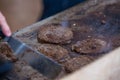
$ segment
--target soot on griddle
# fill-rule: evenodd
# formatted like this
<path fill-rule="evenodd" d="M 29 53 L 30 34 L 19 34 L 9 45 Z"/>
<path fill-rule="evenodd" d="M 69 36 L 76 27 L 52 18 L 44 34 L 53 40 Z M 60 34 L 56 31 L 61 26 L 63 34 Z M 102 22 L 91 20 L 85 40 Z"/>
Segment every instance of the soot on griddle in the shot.
<path fill-rule="evenodd" d="M 118 19 L 120 20 L 120 4 L 118 3 L 114 3 L 116 4 L 111 4 L 106 6 L 104 10 L 104 13 L 108 16 L 113 18 Z"/>

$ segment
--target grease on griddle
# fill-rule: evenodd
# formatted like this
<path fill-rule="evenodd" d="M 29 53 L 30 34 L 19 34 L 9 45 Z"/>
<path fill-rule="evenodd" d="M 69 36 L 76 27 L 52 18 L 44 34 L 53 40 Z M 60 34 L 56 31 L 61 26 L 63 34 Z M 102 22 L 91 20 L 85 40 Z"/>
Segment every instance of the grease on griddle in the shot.
<path fill-rule="evenodd" d="M 80 32 L 80 33 L 84 33 L 83 34 L 92 32 L 94 29 L 94 28 L 83 23 L 82 23 L 80 19 L 76 19 L 72 20 L 69 20 L 68 23 L 68 27 L 69 25 L 71 29 L 72 28 L 73 31 L 77 31 L 76 30 Z"/>
<path fill-rule="evenodd" d="M 119 19 L 120 21 L 120 1 L 119 3 L 111 4 L 106 6 L 104 10 L 105 15 L 109 16 L 110 17 L 115 19 Z"/>
<path fill-rule="evenodd" d="M 94 27 L 95 28 L 105 24 L 106 22 L 106 17 L 102 11 L 97 11 L 93 12 L 89 13 L 90 14 L 80 19 L 81 21 L 80 20 L 81 24 L 85 24 L 85 25 Z"/>

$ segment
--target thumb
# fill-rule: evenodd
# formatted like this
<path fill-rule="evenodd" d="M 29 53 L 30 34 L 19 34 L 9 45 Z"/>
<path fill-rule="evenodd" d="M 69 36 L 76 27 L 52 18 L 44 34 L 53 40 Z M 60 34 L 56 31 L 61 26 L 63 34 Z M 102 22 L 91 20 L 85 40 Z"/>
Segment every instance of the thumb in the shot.
<path fill-rule="evenodd" d="M 9 27 L 5 18 L 1 12 L 0 13 L 0 22 L 1 28 L 3 32 L 6 36 L 11 36 L 11 31 Z"/>

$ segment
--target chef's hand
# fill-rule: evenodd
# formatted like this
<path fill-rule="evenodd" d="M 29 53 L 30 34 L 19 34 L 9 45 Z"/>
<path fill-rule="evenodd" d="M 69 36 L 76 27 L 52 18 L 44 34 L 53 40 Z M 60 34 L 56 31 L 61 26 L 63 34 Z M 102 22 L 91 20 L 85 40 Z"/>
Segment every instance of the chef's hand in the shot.
<path fill-rule="evenodd" d="M 1 12 L 0 13 L 0 25 L 3 32 L 6 36 L 11 36 L 11 32 L 10 27 L 9 27 L 5 18 Z"/>

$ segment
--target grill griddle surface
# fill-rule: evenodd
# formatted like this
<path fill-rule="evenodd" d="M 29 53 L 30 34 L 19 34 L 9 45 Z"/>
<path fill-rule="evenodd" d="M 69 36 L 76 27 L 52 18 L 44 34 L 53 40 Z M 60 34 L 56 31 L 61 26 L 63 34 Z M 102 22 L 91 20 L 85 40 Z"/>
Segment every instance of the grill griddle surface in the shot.
<path fill-rule="evenodd" d="M 18 32 L 17 32 L 15 36 L 19 39 L 36 49 L 37 43 L 38 45 L 37 38 L 37 32 L 39 28 L 40 27 L 47 24 L 59 24 L 63 26 L 71 28 L 74 34 L 74 36 L 71 43 L 69 44 L 63 45 L 59 45 L 65 48 L 69 51 L 69 56 L 72 58 L 80 56 L 84 56 L 83 55 L 89 58 L 91 58 L 91 62 L 102 56 L 107 53 L 115 49 L 120 46 L 120 4 L 119 0 L 110 0 L 108 1 L 98 0 L 98 2 L 93 3 L 89 1 L 83 4 L 80 4 L 83 6 L 84 4 L 84 7 L 79 6 L 79 5 L 69 10 L 64 12 L 65 13 L 58 14 L 58 16 L 56 16 L 49 20 L 43 24 L 42 23 L 42 22 L 32 26 L 29 28 L 28 28 L 22 32 L 22 30 Z M 100 53 L 90 54 L 76 53 L 76 52 L 71 50 L 71 46 L 77 42 L 77 41 L 81 41 L 89 38 L 92 38 L 101 39 L 105 41 L 106 41 L 109 46 L 110 47 L 106 48 L 104 52 Z M 42 45 L 41 43 L 38 44 Z M 84 61 L 83 62 L 84 64 Z"/>

